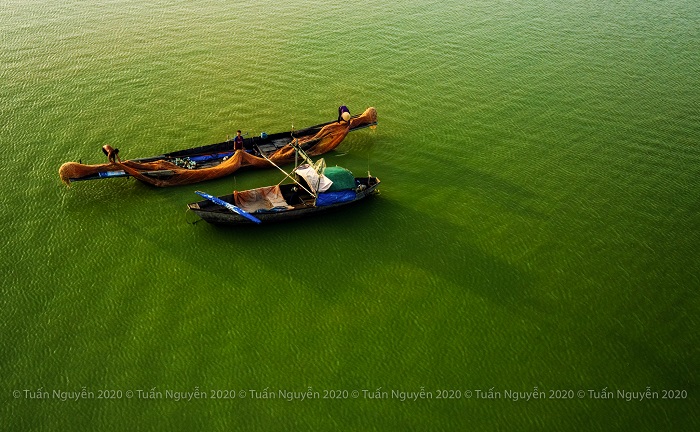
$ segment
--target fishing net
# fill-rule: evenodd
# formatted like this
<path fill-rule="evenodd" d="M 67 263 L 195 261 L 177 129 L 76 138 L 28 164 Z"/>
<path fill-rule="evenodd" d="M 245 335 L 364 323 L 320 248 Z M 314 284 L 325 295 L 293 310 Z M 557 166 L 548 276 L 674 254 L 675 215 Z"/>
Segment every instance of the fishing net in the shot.
<path fill-rule="evenodd" d="M 238 150 L 230 157 L 218 165 L 212 167 L 193 169 L 184 168 L 173 163 L 163 160 L 142 163 L 131 161 L 118 162 L 106 164 L 87 165 L 73 162 L 64 163 L 59 169 L 59 176 L 64 183 L 69 185 L 70 181 L 101 173 L 124 171 L 130 175 L 143 182 L 159 187 L 164 187 L 189 184 L 210 180 L 230 175 L 239 169 L 247 167 L 258 168 L 269 168 L 273 166 L 264 158 L 250 154 L 242 150 Z M 376 110 L 370 106 L 363 114 L 352 118 L 350 122 L 332 123 L 325 126 L 317 133 L 310 137 L 295 139 L 290 138 L 290 142 L 267 156 L 272 162 L 278 165 L 294 162 L 295 156 L 295 150 L 291 142 L 296 142 L 311 156 L 316 156 L 333 150 L 341 143 L 350 130 L 375 123 L 377 117 Z M 152 177 L 144 173 L 160 171 L 161 178 Z"/>

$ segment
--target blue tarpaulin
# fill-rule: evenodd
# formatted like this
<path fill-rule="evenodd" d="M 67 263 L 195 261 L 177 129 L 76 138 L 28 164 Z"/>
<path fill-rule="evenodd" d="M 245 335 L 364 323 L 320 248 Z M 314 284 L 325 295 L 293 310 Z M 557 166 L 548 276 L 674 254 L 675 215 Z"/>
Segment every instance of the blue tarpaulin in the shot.
<path fill-rule="evenodd" d="M 225 153 L 220 153 L 211 155 L 193 156 L 189 158 L 191 161 L 198 162 L 202 162 L 211 160 L 215 159 L 219 159 L 233 155 L 233 152 L 227 152 Z"/>
<path fill-rule="evenodd" d="M 316 207 L 327 206 L 333 204 L 351 201 L 356 198 L 356 194 L 354 190 L 346 190 L 342 191 L 321 193 L 318 196 L 316 202 Z"/>

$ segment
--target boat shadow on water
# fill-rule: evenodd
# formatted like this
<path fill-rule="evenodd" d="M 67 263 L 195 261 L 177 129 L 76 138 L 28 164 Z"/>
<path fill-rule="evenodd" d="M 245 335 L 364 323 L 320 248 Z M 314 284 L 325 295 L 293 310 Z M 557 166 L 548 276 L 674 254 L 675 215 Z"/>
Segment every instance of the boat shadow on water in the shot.
<path fill-rule="evenodd" d="M 421 286 L 425 282 L 436 292 L 453 290 L 458 295 L 468 293 L 500 306 L 513 306 L 522 305 L 533 301 L 531 288 L 534 282 L 528 271 L 493 254 L 474 242 L 476 235 L 468 225 L 461 225 L 427 211 L 422 211 L 383 197 L 381 204 L 384 212 L 383 223 L 377 227 L 376 235 L 391 240 L 387 242 L 377 242 L 376 246 L 382 249 L 381 255 L 398 268 L 406 266 L 419 270 L 419 274 L 426 275 L 426 281 L 416 283 Z"/>
<path fill-rule="evenodd" d="M 145 206 L 140 215 L 151 214 L 160 207 L 153 199 L 171 210 L 154 219 L 149 219 L 149 224 L 170 224 L 178 220 L 182 223 L 163 238 L 164 229 L 142 226 L 141 217 L 130 211 L 128 218 L 116 218 L 107 223 L 102 230 L 133 236 L 134 241 L 151 245 L 155 249 L 166 250 L 179 261 L 201 267 L 203 259 L 208 259 L 207 267 L 234 266 L 252 263 L 264 274 L 277 275 L 271 279 L 296 281 L 329 300 L 341 298 L 348 289 L 361 285 L 369 294 L 400 279 L 406 290 L 446 294 L 455 299 L 471 295 L 501 306 L 514 308 L 529 304 L 539 310 L 544 307 L 533 294 L 535 280 L 531 271 L 494 254 L 473 240 L 477 237 L 468 224 L 458 224 L 428 210 L 412 207 L 384 193 L 369 197 L 362 202 L 287 222 L 235 227 L 212 225 L 200 220 L 190 225 L 196 218 L 194 214 L 182 216 L 184 210 L 183 191 L 179 189 L 163 190 L 148 186 L 128 187 L 114 183 L 114 187 L 101 186 L 94 189 L 98 196 L 93 195 L 87 208 L 74 205 L 84 195 L 67 192 L 65 208 L 86 218 L 101 214 L 119 214 L 124 202 L 136 200 L 135 207 Z M 313 260 L 303 248 L 323 249 Z M 112 197 L 115 191 L 129 196 Z M 196 254 L 188 253 L 193 249 L 200 251 Z"/>
<path fill-rule="evenodd" d="M 532 296 L 533 277 L 528 271 L 490 253 L 473 242 L 474 235 L 468 227 L 458 225 L 434 215 L 411 208 L 384 195 L 380 195 L 344 209 L 295 221 L 264 226 L 251 225 L 235 228 L 198 223 L 197 228 L 206 240 L 230 242 L 244 248 L 248 257 L 264 266 L 271 272 L 285 271 L 290 278 L 303 278 L 305 286 L 328 298 L 339 297 L 350 285 L 363 284 L 369 293 L 400 281 L 405 289 L 457 298 L 473 295 L 503 307 L 518 307 L 529 304 L 539 308 L 537 299 Z M 279 244 L 280 256 L 289 255 L 294 261 L 294 265 L 281 271 L 277 261 L 270 263 L 269 252 L 251 247 L 263 243 Z M 310 243 L 324 244 L 324 255 L 317 260 L 307 260 L 299 250 Z"/>

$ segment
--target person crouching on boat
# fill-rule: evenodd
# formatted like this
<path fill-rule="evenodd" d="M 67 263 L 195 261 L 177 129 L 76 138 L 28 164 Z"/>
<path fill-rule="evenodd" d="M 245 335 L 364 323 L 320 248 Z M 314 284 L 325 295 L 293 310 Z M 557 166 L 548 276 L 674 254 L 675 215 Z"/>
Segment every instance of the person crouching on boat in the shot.
<path fill-rule="evenodd" d="M 244 140 L 241 134 L 241 130 L 237 130 L 237 134 L 234 138 L 234 151 L 243 149 L 243 144 Z"/>
<path fill-rule="evenodd" d="M 110 163 L 115 163 L 115 160 L 117 160 L 121 163 L 122 162 L 118 154 L 119 153 L 119 149 L 115 149 L 113 148 L 109 145 L 104 145 L 102 148 L 103 153 L 107 156 Z"/>
<path fill-rule="evenodd" d="M 349 122 L 351 117 L 349 109 L 345 105 L 341 105 L 338 109 L 338 123 L 340 123 L 342 119 L 343 120 L 347 122 Z"/>

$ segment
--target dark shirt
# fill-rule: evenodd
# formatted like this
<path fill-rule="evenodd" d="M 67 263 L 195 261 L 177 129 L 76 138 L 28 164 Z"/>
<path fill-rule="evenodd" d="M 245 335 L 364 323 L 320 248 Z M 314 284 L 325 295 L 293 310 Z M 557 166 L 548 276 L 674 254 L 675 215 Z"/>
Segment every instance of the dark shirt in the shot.
<path fill-rule="evenodd" d="M 243 148 L 243 144 L 244 140 L 242 136 L 238 136 L 238 135 L 234 137 L 234 150 L 244 149 Z"/>

